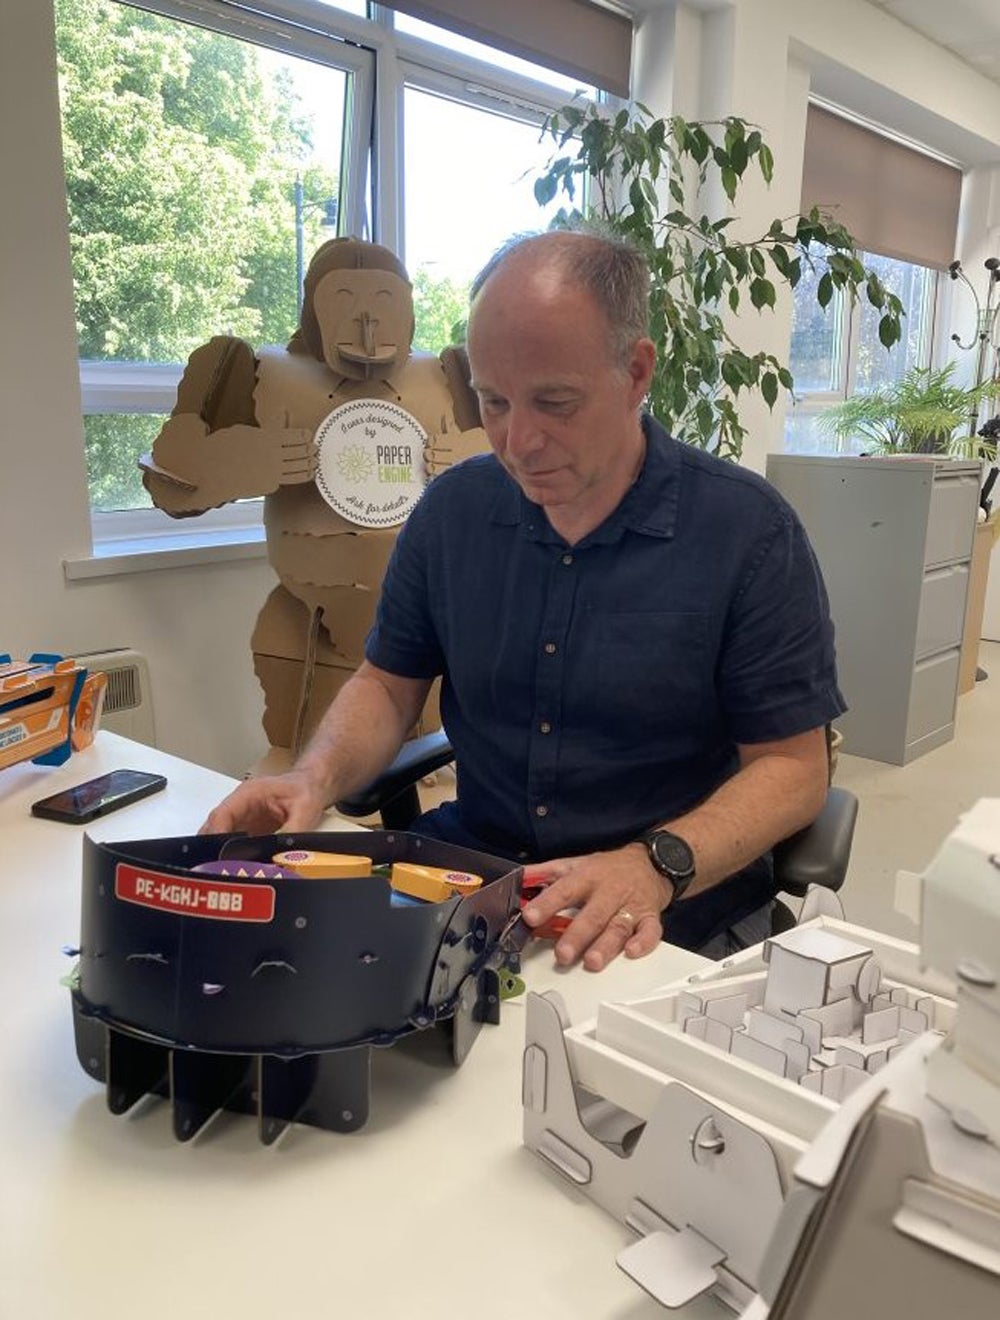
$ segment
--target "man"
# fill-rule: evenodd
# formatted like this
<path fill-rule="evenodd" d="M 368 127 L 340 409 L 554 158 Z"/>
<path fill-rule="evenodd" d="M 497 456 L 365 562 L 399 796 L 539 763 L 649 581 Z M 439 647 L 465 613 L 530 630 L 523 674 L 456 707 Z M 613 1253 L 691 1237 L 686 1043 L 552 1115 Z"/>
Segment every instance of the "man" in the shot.
<path fill-rule="evenodd" d="M 414 721 L 432 678 L 443 673 L 442 716 L 456 750 L 458 800 L 420 819 L 422 832 L 530 863 L 525 876 L 546 886 L 524 913 L 531 926 L 568 907 L 580 910 L 555 947 L 557 961 L 599 970 L 620 953 L 642 957 L 663 938 L 716 955 L 765 936 L 772 889 L 768 849 L 815 818 L 828 785 L 825 724 L 844 709 L 835 678 L 832 631 L 818 568 L 794 514 L 761 478 L 674 441 L 641 410 L 656 358 L 646 327 L 648 275 L 640 257 L 624 245 L 583 233 L 551 233 L 517 242 L 493 259 L 475 285 L 467 339 L 473 382 L 493 454 L 459 464 L 432 482 L 397 542 L 363 666 L 331 707 L 312 743 L 288 776 L 245 783 L 207 819 L 208 830 L 303 830 L 315 824 L 324 806 L 369 781 L 389 762 Z"/>

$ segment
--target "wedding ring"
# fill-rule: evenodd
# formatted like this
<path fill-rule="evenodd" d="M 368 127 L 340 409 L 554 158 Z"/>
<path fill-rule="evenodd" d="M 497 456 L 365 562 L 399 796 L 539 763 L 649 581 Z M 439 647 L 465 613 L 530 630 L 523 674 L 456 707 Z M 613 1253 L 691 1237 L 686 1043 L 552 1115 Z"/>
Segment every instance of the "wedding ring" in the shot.
<path fill-rule="evenodd" d="M 635 916 L 627 908 L 621 907 L 614 915 L 613 920 L 621 922 L 627 926 L 629 933 L 633 932 L 637 924 Z"/>

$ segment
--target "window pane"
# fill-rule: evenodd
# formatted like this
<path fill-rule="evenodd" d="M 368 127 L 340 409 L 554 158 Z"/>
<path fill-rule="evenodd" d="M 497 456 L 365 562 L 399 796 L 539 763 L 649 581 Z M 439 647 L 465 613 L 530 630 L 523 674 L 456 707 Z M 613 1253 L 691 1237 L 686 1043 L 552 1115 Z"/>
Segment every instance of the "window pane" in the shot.
<path fill-rule="evenodd" d="M 858 303 L 859 324 L 855 387 L 856 393 L 864 393 L 900 379 L 913 367 L 929 363 L 935 275 L 931 269 L 873 254 L 866 254 L 863 259 L 866 265 L 875 271 L 888 290 L 899 297 L 906 312 L 901 341 L 887 352 L 878 339 L 879 312 L 864 299 Z"/>
<path fill-rule="evenodd" d="M 591 98 L 597 98 L 597 89 L 571 77 L 560 74 L 543 66 L 518 57 L 449 30 L 397 12 L 394 17 L 395 29 L 456 52 L 471 56 L 505 70 L 517 73 L 545 83 L 549 86 L 573 94 L 578 92 Z"/>
<path fill-rule="evenodd" d="M 99 414 L 84 417 L 86 457 L 91 506 L 94 511 L 105 512 L 152 507 L 151 501 L 142 484 L 138 461 L 139 456 L 151 450 L 153 442 L 166 419 L 167 414 Z"/>
<path fill-rule="evenodd" d="M 297 323 L 296 239 L 310 252 L 324 234 L 328 199 L 337 197 L 346 74 L 104 0 L 57 0 L 60 82 L 80 354 L 85 359 L 179 362 L 211 335 L 227 331 L 258 341 L 285 341 Z M 296 208 L 296 179 L 302 180 L 302 205 Z"/>
<path fill-rule="evenodd" d="M 498 246 L 515 233 L 544 229 L 559 207 L 555 202 L 543 209 L 535 201 L 531 186 L 551 154 L 551 142 L 539 142 L 539 127 L 408 87 L 404 96 L 406 265 L 414 285 L 416 318 L 415 347 L 437 352 L 452 340 L 451 327 L 466 315 L 470 282 Z"/>
<path fill-rule="evenodd" d="M 349 73 L 107 0 L 56 0 L 60 93 L 80 359 L 109 362 L 184 362 L 193 349 L 219 333 L 234 333 L 255 343 L 286 342 L 297 324 L 301 271 L 315 247 L 330 235 L 340 189 L 341 151 Z M 135 472 L 126 475 L 115 446 L 132 459 L 150 444 L 151 430 L 133 415 L 95 419 L 88 427 L 88 464 L 94 508 L 121 508 L 123 499 L 149 505 Z"/>
<path fill-rule="evenodd" d="M 367 0 L 318 0 L 321 4 L 361 18 L 367 17 Z"/>
<path fill-rule="evenodd" d="M 814 271 L 804 262 L 802 275 L 793 293 L 793 315 L 789 367 L 793 377 L 796 394 L 843 389 L 843 357 L 842 350 L 844 306 L 842 297 L 837 293 L 825 309 L 820 306 L 816 297 L 817 286 L 824 269 L 821 262 Z"/>
<path fill-rule="evenodd" d="M 817 423 L 823 410 L 846 396 L 849 382 L 854 393 L 864 393 L 900 380 L 913 366 L 927 366 L 930 361 L 936 274 L 930 269 L 873 254 L 860 253 L 863 263 L 877 274 L 887 289 L 900 297 L 905 313 L 902 340 L 887 352 L 878 339 L 879 311 L 869 304 L 863 290 L 853 307 L 838 294 L 825 312 L 815 302 L 816 275 L 806 271 L 794 294 L 793 325 L 789 366 L 795 382 L 795 395 L 786 414 L 785 447 L 788 452 L 811 453 L 862 452 L 863 441 L 847 440 L 841 443 Z"/>

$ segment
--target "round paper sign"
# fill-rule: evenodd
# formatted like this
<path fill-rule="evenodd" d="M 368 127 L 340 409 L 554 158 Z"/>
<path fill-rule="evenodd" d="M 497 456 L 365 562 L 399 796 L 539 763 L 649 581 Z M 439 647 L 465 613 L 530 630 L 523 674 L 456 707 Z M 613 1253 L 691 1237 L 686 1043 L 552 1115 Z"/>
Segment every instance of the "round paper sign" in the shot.
<path fill-rule="evenodd" d="M 356 400 L 337 407 L 320 423 L 316 435 L 317 466 L 316 483 L 325 500 L 340 516 L 362 527 L 385 528 L 402 523 L 414 507 L 427 482 L 423 455 L 427 435 L 416 419 L 397 404 L 378 400 Z"/>

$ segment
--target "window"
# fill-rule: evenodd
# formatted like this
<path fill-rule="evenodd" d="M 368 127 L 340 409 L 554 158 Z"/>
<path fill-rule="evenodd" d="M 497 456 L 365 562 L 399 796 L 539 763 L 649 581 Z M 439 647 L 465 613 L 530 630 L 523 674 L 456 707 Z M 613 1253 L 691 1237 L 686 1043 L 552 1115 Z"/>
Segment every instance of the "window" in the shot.
<path fill-rule="evenodd" d="M 409 84 L 404 89 L 405 159 L 404 170 L 407 185 L 404 202 L 405 262 L 415 290 L 416 348 L 437 352 L 453 340 L 452 328 L 465 317 L 471 280 L 496 249 L 512 234 L 544 228 L 559 206 L 556 201 L 543 211 L 534 200 L 531 184 L 552 154 L 552 143 L 540 141 L 540 117 L 518 118 L 473 104 L 465 104 Z M 455 162 L 462 162 L 457 175 Z"/>
<path fill-rule="evenodd" d="M 96 544 L 113 536 L 151 536 L 159 523 L 176 534 L 178 526 L 150 507 L 137 464 L 172 407 L 187 355 L 215 334 L 234 333 L 257 345 L 287 342 L 297 322 L 303 269 L 318 244 L 336 232 L 375 237 L 403 255 L 415 285 L 419 347 L 440 350 L 466 312 L 468 281 L 497 245 L 513 232 L 544 227 L 548 217 L 533 200 L 532 180 L 552 152 L 538 139 L 542 118 L 577 90 L 574 80 L 360 0 L 141 0 L 56 0 L 60 87 L 89 481 Z M 183 526 L 194 531 L 260 518 L 256 501 L 243 510 L 218 510 Z"/>
<path fill-rule="evenodd" d="M 252 36 L 238 18 L 210 31 L 109 0 L 57 0 L 56 11 L 64 146 L 90 494 L 94 516 L 149 507 L 137 463 L 170 410 L 184 361 L 192 350 L 215 334 L 233 333 L 256 343 L 285 343 L 297 324 L 302 260 L 332 228 L 361 153 L 348 128 L 365 100 L 368 56 L 310 34 L 299 34 L 297 55 L 266 45 L 280 36 L 278 26 L 254 22 Z"/>
<path fill-rule="evenodd" d="M 813 453 L 841 452 L 834 438 L 825 433 L 816 420 L 825 408 L 851 395 L 876 389 L 882 384 L 900 379 L 911 367 L 931 364 L 936 304 L 939 293 L 939 273 L 929 268 L 874 254 L 861 254 L 865 265 L 875 270 L 887 288 L 901 298 L 906 314 L 901 341 L 887 352 L 878 339 L 878 313 L 862 297 L 853 307 L 838 293 L 825 310 L 816 301 L 815 291 L 819 274 L 806 269 L 794 293 L 793 318 L 789 365 L 795 384 L 795 392 L 786 416 L 785 447 L 788 452 Z"/>

